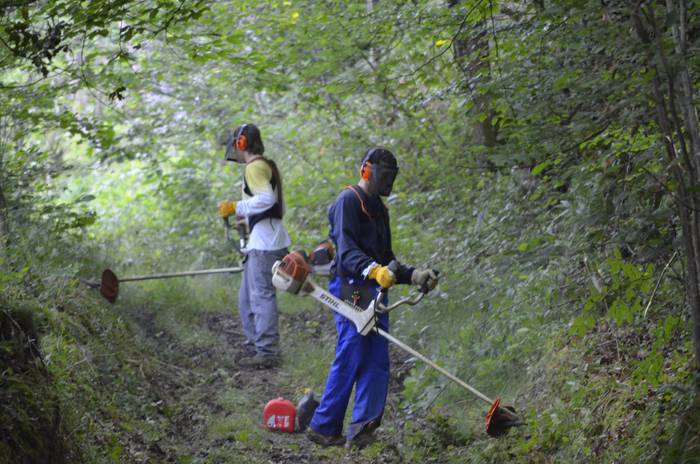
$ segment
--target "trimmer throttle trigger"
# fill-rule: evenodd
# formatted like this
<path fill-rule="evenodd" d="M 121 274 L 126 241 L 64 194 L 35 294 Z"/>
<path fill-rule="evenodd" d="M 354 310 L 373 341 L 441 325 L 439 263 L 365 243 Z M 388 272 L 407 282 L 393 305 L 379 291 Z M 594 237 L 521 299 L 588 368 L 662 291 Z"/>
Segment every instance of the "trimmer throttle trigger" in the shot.
<path fill-rule="evenodd" d="M 224 218 L 223 219 L 225 234 L 225 242 L 226 240 L 227 244 L 230 239 L 230 223 L 228 217 Z"/>
<path fill-rule="evenodd" d="M 387 265 L 387 268 L 394 273 L 395 273 L 398 271 L 399 267 L 399 263 L 398 261 L 394 259 Z"/>
<path fill-rule="evenodd" d="M 239 237 L 239 246 L 241 251 L 247 247 L 248 235 L 248 230 L 245 221 L 237 219 L 237 230 Z"/>
<path fill-rule="evenodd" d="M 431 290 L 437 285 L 437 281 L 439 277 L 440 272 L 436 269 L 432 269 L 432 272 L 435 274 L 436 278 L 434 284 L 431 286 L 429 282 L 427 282 L 420 287 L 419 290 L 422 293 L 426 294 Z"/>

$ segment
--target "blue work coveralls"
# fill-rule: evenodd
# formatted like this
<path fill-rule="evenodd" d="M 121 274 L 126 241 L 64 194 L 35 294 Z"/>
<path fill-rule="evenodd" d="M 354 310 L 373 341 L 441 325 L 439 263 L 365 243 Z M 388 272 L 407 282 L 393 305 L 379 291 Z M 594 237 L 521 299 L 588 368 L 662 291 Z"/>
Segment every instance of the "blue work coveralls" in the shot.
<path fill-rule="evenodd" d="M 365 336 L 360 335 L 351 321 L 336 313 L 335 318 L 338 336 L 335 357 L 331 365 L 324 392 L 310 424 L 311 429 L 318 433 L 329 436 L 341 435 L 345 413 L 353 387 L 356 389 L 352 420 L 347 432 L 347 439 L 351 440 L 362 430 L 372 431 L 380 425 L 388 390 L 389 378 L 389 363 L 388 340 L 373 332 Z M 395 258 L 391 246 L 391 237 L 388 212 L 379 196 L 370 196 L 358 186 L 351 186 L 344 190 L 329 208 L 330 236 L 336 247 L 336 263 L 329 286 L 330 293 L 341 298 L 341 286 L 348 285 L 355 287 L 364 286 L 375 297 L 379 288 L 375 281 L 365 279 L 367 272 L 373 263 L 387 265 Z M 396 273 L 398 283 L 409 283 L 413 268 L 401 265 Z M 377 326 L 388 332 L 389 319 L 387 314 L 378 315 Z"/>

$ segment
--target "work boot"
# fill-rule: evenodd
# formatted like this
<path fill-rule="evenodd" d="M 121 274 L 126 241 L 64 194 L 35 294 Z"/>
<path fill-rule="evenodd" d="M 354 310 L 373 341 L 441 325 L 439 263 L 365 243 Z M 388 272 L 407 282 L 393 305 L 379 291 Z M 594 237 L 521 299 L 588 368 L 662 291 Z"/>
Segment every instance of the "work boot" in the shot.
<path fill-rule="evenodd" d="M 306 430 L 319 404 L 319 403 L 314 397 L 313 393 L 310 389 L 298 403 L 296 409 L 296 415 L 298 430 L 302 432 Z"/>
<path fill-rule="evenodd" d="M 249 367 L 260 369 L 266 369 L 274 367 L 280 364 L 280 360 L 279 356 L 275 355 L 271 355 L 265 356 L 258 353 L 253 356 L 249 357 L 245 357 L 239 360 L 238 363 L 240 366 Z"/>
<path fill-rule="evenodd" d="M 309 440 L 319 445 L 324 447 L 335 446 L 342 446 L 345 442 L 345 438 L 341 435 L 326 435 L 316 432 L 309 428 L 306 434 Z"/>
<path fill-rule="evenodd" d="M 376 437 L 372 431 L 363 430 L 350 440 L 349 439 L 345 444 L 346 449 L 356 448 L 361 449 L 375 442 L 376 441 Z"/>
<path fill-rule="evenodd" d="M 255 356 L 257 353 L 254 346 L 252 345 L 245 344 L 244 346 L 243 344 L 243 349 L 239 354 L 238 359 L 242 358 L 251 357 Z"/>

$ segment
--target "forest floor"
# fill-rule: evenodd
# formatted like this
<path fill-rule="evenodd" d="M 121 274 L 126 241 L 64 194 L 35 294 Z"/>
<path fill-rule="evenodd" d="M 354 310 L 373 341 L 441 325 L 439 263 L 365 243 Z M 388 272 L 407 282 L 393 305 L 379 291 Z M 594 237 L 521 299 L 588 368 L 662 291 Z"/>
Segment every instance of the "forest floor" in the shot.
<path fill-rule="evenodd" d="M 348 463 L 352 462 L 395 463 L 410 461 L 402 453 L 402 434 L 404 415 L 398 410 L 403 379 L 411 366 L 402 352 L 392 349 L 392 377 L 383 426 L 378 431 L 378 442 L 362 450 L 348 450 L 340 447 L 323 448 L 309 441 L 304 433 L 286 433 L 269 431 L 262 426 L 263 407 L 271 398 L 284 397 L 296 404 L 304 390 L 291 370 L 300 360 L 290 358 L 304 352 L 305 345 L 322 343 L 330 358 L 334 350 L 335 329 L 330 312 L 317 309 L 290 314 L 282 313 L 280 317 L 283 346 L 289 347 L 280 366 L 269 369 L 257 369 L 239 366 L 238 362 L 245 354 L 244 339 L 238 315 L 231 312 L 202 312 L 202 323 L 211 336 L 207 344 L 192 345 L 179 341 L 177 336 L 160 326 L 153 314 L 144 308 L 129 310 L 127 318 L 139 345 L 156 359 L 151 364 L 161 367 L 139 371 L 143 379 L 139 388 L 153 405 L 151 416 L 141 418 L 153 428 L 134 427 L 126 435 L 120 434 L 125 457 L 130 456 L 133 462 L 238 463 Z M 323 392 L 315 391 L 317 398 Z"/>

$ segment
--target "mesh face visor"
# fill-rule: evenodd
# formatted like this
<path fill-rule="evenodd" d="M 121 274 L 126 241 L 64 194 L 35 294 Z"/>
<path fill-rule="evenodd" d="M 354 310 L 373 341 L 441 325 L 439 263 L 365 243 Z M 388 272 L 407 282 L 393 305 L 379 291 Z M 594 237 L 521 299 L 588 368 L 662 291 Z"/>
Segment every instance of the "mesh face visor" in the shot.
<path fill-rule="evenodd" d="M 383 148 L 376 148 L 370 150 L 362 161 L 371 163 L 371 174 L 368 188 L 370 194 L 384 196 L 390 196 L 395 179 L 398 173 L 398 166 L 396 158 L 392 152 Z"/>
<path fill-rule="evenodd" d="M 389 196 L 393 188 L 393 184 L 398 173 L 398 168 L 395 164 L 393 165 L 387 163 L 381 162 L 377 165 L 373 166 L 373 170 L 372 177 L 370 181 L 370 189 L 380 196 Z"/>
<path fill-rule="evenodd" d="M 229 137 L 226 143 L 226 147 L 225 158 L 226 161 L 241 162 L 235 158 L 235 154 L 234 147 L 237 143 L 238 139 L 248 125 L 244 124 L 237 128 Z"/>
<path fill-rule="evenodd" d="M 236 138 L 235 132 L 229 136 L 229 137 L 226 143 L 225 160 L 228 161 L 236 161 L 234 157 L 233 156 L 233 146 L 235 142 Z"/>

